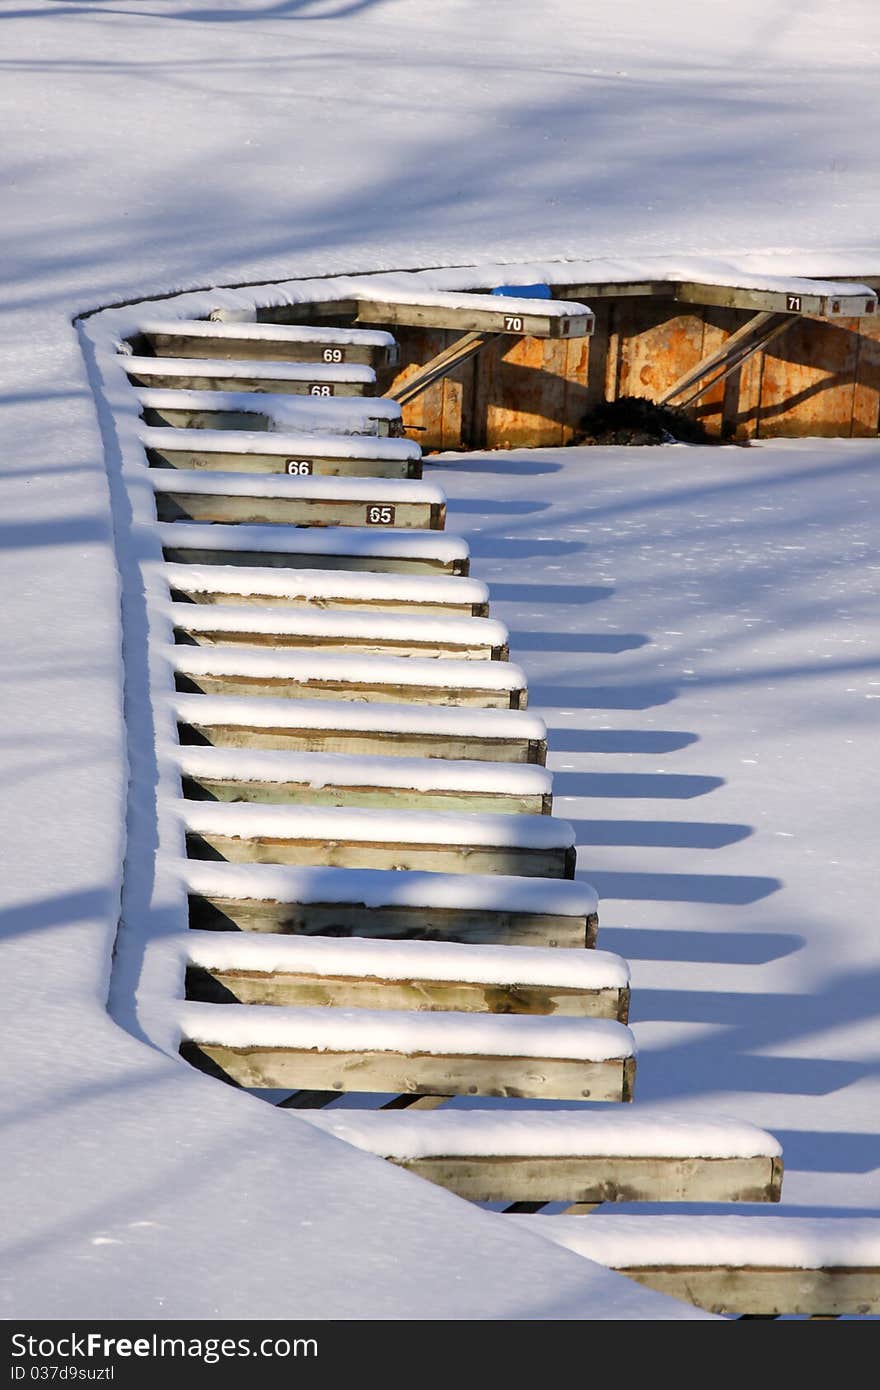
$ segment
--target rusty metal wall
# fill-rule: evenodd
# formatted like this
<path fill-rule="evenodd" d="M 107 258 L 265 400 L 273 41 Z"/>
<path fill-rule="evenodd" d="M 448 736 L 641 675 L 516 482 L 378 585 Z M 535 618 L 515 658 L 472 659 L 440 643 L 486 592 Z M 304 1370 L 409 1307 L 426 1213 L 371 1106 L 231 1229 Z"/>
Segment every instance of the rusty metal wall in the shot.
<path fill-rule="evenodd" d="M 466 365 L 424 393 L 403 411 L 407 430 L 426 450 L 554 446 L 569 442 L 587 411 L 601 400 L 630 395 L 655 399 L 749 319 L 747 311 L 682 306 L 669 299 L 637 297 L 595 302 L 596 331 L 592 339 L 546 340 L 499 337 Z M 739 439 L 785 436 L 876 437 L 880 423 L 880 318 L 840 320 L 796 319 L 784 334 L 691 408 L 712 434 Z M 455 339 L 448 330 L 397 329 L 405 369 L 382 389 L 396 386 Z"/>

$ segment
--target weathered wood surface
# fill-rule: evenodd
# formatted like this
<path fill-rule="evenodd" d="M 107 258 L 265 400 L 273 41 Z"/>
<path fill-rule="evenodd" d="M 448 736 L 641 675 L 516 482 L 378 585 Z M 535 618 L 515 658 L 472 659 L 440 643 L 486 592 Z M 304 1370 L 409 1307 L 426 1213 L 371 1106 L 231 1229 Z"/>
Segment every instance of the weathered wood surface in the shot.
<path fill-rule="evenodd" d="M 718 1314 L 772 1317 L 783 1315 L 820 1316 L 830 1317 L 880 1315 L 880 1268 L 836 1268 L 809 1270 L 785 1268 L 713 1268 L 670 1266 L 664 1268 L 622 1268 L 618 1271 L 645 1286 Z"/>
<path fill-rule="evenodd" d="M 146 332 L 144 336 L 158 357 L 182 357 L 285 362 L 315 362 L 360 364 L 383 370 L 395 363 L 397 355 L 396 345 L 371 344 L 366 333 L 363 341 L 344 341 L 352 336 L 348 333 L 341 335 L 334 329 L 325 330 L 322 341 L 316 339 L 314 332 L 297 337 L 294 325 L 288 325 L 283 333 L 257 339 L 243 335 L 237 337 L 227 323 L 213 335 L 206 335 L 202 332 L 187 336 L 186 331 Z"/>
<path fill-rule="evenodd" d="M 301 782 L 272 782 L 214 777 L 201 774 L 184 776 L 182 780 L 183 794 L 189 799 L 210 799 L 222 801 L 347 807 L 354 806 L 373 809 L 428 810 L 470 813 L 551 814 L 552 796 L 545 794 L 524 795 L 502 792 L 411 788 L 392 786 L 327 784 L 320 787 Z"/>
<path fill-rule="evenodd" d="M 598 932 L 597 914 L 579 917 L 542 913 L 440 908 L 382 906 L 368 908 L 358 903 L 297 903 L 208 897 L 191 893 L 189 897 L 190 926 L 201 929 L 275 932 L 305 935 L 325 935 L 407 940 L 433 940 L 487 944 L 582 948 L 595 946 Z"/>
<path fill-rule="evenodd" d="M 194 364 L 192 370 L 185 373 L 162 371 L 160 357 L 152 366 L 127 365 L 126 369 L 132 383 L 142 388 L 180 390 L 254 391 L 263 394 L 274 394 L 323 398 L 346 398 L 370 396 L 376 393 L 376 380 L 351 381 L 332 376 L 311 379 L 281 378 L 260 375 L 258 371 L 248 376 L 224 374 L 220 371 L 209 370 L 202 364 Z"/>
<path fill-rule="evenodd" d="M 207 1058 L 241 1086 L 257 1089 L 281 1088 L 371 1093 L 406 1093 L 616 1101 L 631 1100 L 636 1062 L 630 1057 L 599 1062 L 571 1059 L 464 1055 L 408 1055 L 389 1052 L 321 1052 L 267 1047 L 235 1048 L 213 1043 L 187 1043 L 182 1044 L 181 1053 L 198 1067 L 201 1056 Z"/>
<path fill-rule="evenodd" d="M 462 583 L 459 597 L 457 580 L 445 588 L 442 598 L 415 589 L 407 584 L 398 585 L 396 594 L 371 592 L 368 583 L 361 589 L 357 580 L 347 586 L 341 582 L 336 591 L 328 589 L 318 595 L 311 594 L 304 584 L 299 592 L 294 581 L 284 594 L 261 589 L 256 579 L 250 592 L 242 593 L 233 587 L 229 579 L 217 574 L 214 588 L 201 587 L 198 579 L 189 583 L 181 567 L 169 579 L 173 599 L 208 605 L 253 605 L 313 611 L 368 613 L 391 613 L 404 615 L 489 617 L 489 604 L 480 598 L 477 585 L 472 590 L 467 581 Z"/>
<path fill-rule="evenodd" d="M 359 552 L 353 554 L 301 552 L 295 550 L 257 551 L 224 549 L 218 540 L 218 546 L 209 550 L 175 545 L 167 541 L 163 546 L 164 559 L 174 563 L 201 565 L 236 565 L 248 568 L 267 567 L 278 568 L 336 570 L 352 573 L 362 572 L 441 575 L 468 575 L 469 561 L 466 557 L 457 557 L 448 562 L 419 554 L 386 556 Z"/>
<path fill-rule="evenodd" d="M 499 296 L 473 294 L 450 296 L 449 304 L 429 303 L 384 302 L 368 300 L 359 300 L 357 322 L 378 325 L 400 325 L 453 330 L 458 333 L 487 332 L 552 339 L 581 337 L 592 332 L 593 314 L 585 305 L 573 305 L 569 313 L 542 312 L 540 300 L 529 301 L 527 306 L 521 301 Z"/>
<path fill-rule="evenodd" d="M 301 631 L 293 631 L 285 621 L 285 631 L 244 630 L 237 622 L 225 624 L 219 608 L 216 623 L 205 623 L 205 609 L 212 613 L 216 605 L 176 604 L 173 619 L 176 638 L 196 645 L 244 648 L 261 648 L 340 652 L 367 655 L 466 660 L 473 661 L 475 668 L 483 661 L 507 663 L 509 656 L 508 644 L 494 644 L 491 634 L 483 641 L 476 630 L 471 640 L 465 640 L 465 633 L 458 642 L 432 636 L 429 619 L 420 636 L 417 632 L 372 635 L 358 630 L 354 623 L 348 631 L 344 626 L 345 613 L 340 613 L 340 629 L 336 634 L 313 631 L 304 621 Z M 188 607 L 196 615 L 189 619 L 185 611 Z"/>
<path fill-rule="evenodd" d="M 377 448 L 375 457 L 349 457 L 321 452 L 319 440 L 315 439 L 310 448 L 287 449 L 283 452 L 268 448 L 265 452 L 210 451 L 191 444 L 179 448 L 147 446 L 146 451 L 149 462 L 154 466 L 189 470 L 193 469 L 206 471 L 284 474 L 296 476 L 320 476 L 402 478 L 420 479 L 422 475 L 421 459 L 383 457 Z M 267 443 L 272 444 L 272 436 L 267 434 Z"/>
<path fill-rule="evenodd" d="M 446 1011 L 604 1018 L 627 1023 L 629 1004 L 629 988 L 569 989 L 558 986 L 485 983 L 414 977 L 398 980 L 282 972 L 262 972 L 252 969 L 206 968 L 190 964 L 186 973 L 186 998 L 215 1003 L 232 1002 L 255 1005 L 360 1008 L 383 1010 Z M 452 1184 L 426 1170 L 421 1175 L 456 1190 Z M 458 1161 L 439 1158 L 425 1161 L 429 1168 Z M 482 1160 L 462 1160 L 465 1171 Z M 419 1164 L 405 1164 L 420 1172 Z M 540 1172 L 545 1160 L 536 1161 Z"/>
<path fill-rule="evenodd" d="M 253 497 L 220 493 L 187 492 L 185 482 L 181 481 L 180 491 L 156 493 L 157 515 L 160 521 L 189 520 L 203 522 L 288 525 L 293 526 L 346 526 L 361 527 L 371 523 L 378 529 L 395 527 L 442 530 L 445 523 L 445 506 L 434 503 L 395 500 L 390 520 L 383 521 L 377 508 L 378 520 L 369 523 L 371 504 L 352 499 Z"/>
<path fill-rule="evenodd" d="M 471 1201 L 530 1202 L 774 1202 L 779 1199 L 782 1179 L 782 1160 L 762 1156 L 746 1158 L 643 1157 L 591 1155 L 512 1157 L 477 1154 L 465 1157 L 442 1156 L 392 1161 Z"/>
<path fill-rule="evenodd" d="M 229 748 L 273 748 L 303 751 L 355 754 L 386 754 L 402 757 L 437 757 L 447 759 L 478 759 L 483 761 L 544 764 L 546 760 L 546 743 L 526 736 L 517 737 L 505 735 L 451 734 L 427 729 L 413 732 L 302 727 L 298 728 L 294 720 L 273 726 L 229 724 L 192 716 L 191 722 L 181 725 L 181 742 L 202 742 Z"/>
<path fill-rule="evenodd" d="M 509 690 L 481 684 L 478 677 L 467 685 L 448 686 L 417 683 L 410 684 L 388 678 L 371 680 L 363 677 L 340 674 L 313 674 L 307 677 L 247 675 L 230 672 L 200 672 L 185 669 L 185 647 L 175 653 L 178 669 L 175 679 L 176 689 L 183 693 L 253 695 L 285 699 L 367 701 L 383 704 L 411 703 L 477 709 L 524 710 L 528 703 L 526 686 Z M 401 734 L 401 757 L 404 747 L 412 748 L 412 740 Z M 273 745 L 302 747 L 298 742 Z M 264 746 L 246 742 L 231 746 Z M 442 755 L 468 757 L 469 753 L 449 754 Z"/>
<path fill-rule="evenodd" d="M 359 868 L 423 870 L 447 873 L 476 874 L 492 873 L 558 879 L 574 879 L 576 858 L 574 849 L 564 847 L 537 849 L 514 845 L 479 846 L 450 843 L 422 844 L 406 842 L 404 834 L 399 841 L 358 841 L 339 839 L 328 841 L 322 838 L 249 836 L 239 837 L 206 831 L 188 833 L 186 840 L 189 857 L 200 859 L 220 859 L 232 862 L 274 863 Z"/>

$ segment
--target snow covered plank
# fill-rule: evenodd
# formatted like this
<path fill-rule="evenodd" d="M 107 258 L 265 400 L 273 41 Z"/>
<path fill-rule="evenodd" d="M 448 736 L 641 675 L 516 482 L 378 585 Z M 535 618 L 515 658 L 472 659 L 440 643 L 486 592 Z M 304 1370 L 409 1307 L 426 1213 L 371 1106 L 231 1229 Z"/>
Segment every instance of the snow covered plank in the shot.
<path fill-rule="evenodd" d="M 522 335 L 541 338 L 575 338 L 593 333 L 594 316 L 591 310 L 581 303 L 462 292 L 414 291 L 379 300 L 359 298 L 357 321 L 373 324 L 403 325 L 457 330 L 461 333 L 482 332 Z"/>
<path fill-rule="evenodd" d="M 187 998 L 208 1002 L 290 1006 L 323 1006 L 434 1011 L 480 1012 L 610 1018 L 626 1024 L 629 1004 L 629 970 L 622 958 L 603 951 L 491 946 L 430 941 L 396 941 L 189 931 L 183 945 L 186 955 Z M 427 1156 L 447 1154 L 449 1144 L 426 1136 Z M 381 1144 L 390 1142 L 380 1124 Z M 511 1116 L 513 1133 L 517 1133 L 517 1116 Z M 404 1122 L 402 1134 L 412 1133 Z"/>
<path fill-rule="evenodd" d="M 552 803 L 552 774 L 538 765 L 446 761 L 438 758 L 360 758 L 341 755 L 244 748 L 219 748 L 189 745 L 178 750 L 184 796 L 191 799 L 319 806 L 359 806 L 379 809 L 451 811 L 549 815 Z"/>
<path fill-rule="evenodd" d="M 360 870 L 186 860 L 181 867 L 190 902 L 190 925 L 195 928 L 312 935 L 451 941 L 485 944 L 581 948 L 594 946 L 598 927 L 598 899 L 590 885 L 580 882 L 500 875 L 469 875 L 371 869 Z"/>
<path fill-rule="evenodd" d="M 167 563 L 163 571 L 173 596 L 204 604 L 254 604 L 336 611 L 407 613 L 407 615 L 488 617 L 489 593 L 487 586 L 479 580 L 447 576 L 409 576 L 405 583 L 385 575 L 361 572 L 355 576 L 347 573 L 312 569 L 245 568 L 227 565 L 203 566 Z"/>
<path fill-rule="evenodd" d="M 405 1168 L 471 1201 L 523 1202 L 714 1202 L 739 1201 L 772 1202 L 779 1200 L 783 1169 L 780 1145 L 772 1136 L 750 1124 L 722 1119 L 632 1112 L 576 1110 L 407 1110 L 309 1112 L 304 1118 L 340 1138 Z M 584 953 L 587 960 L 600 953 Z"/>
<path fill-rule="evenodd" d="M 378 436 L 400 435 L 403 431 L 400 404 L 387 399 L 362 397 L 330 398 L 294 397 L 262 392 L 205 390 L 199 391 L 148 387 L 136 389 L 136 394 L 146 424 L 151 427 L 171 427 L 192 429 L 295 432 L 302 431 L 332 434 Z"/>
<path fill-rule="evenodd" d="M 376 528 L 285 528 L 272 525 L 209 525 L 179 522 L 172 525 L 159 523 L 158 531 L 165 558 L 176 563 L 237 565 L 245 567 L 304 568 L 354 572 L 465 576 L 469 568 L 469 549 L 465 539 L 431 531 L 397 533 Z"/>
<path fill-rule="evenodd" d="M 262 649 L 228 646 L 199 646 L 179 644 L 171 652 L 178 690 L 216 695 L 239 695 L 292 700 L 313 699 L 398 704 L 403 702 L 484 710 L 524 710 L 527 703 L 526 677 L 522 669 L 508 662 L 470 661 L 316 650 Z"/>
<path fill-rule="evenodd" d="M 209 743 L 222 748 L 295 750 L 299 752 L 334 753 L 459 760 L 472 758 L 485 762 L 545 764 L 546 758 L 546 727 L 541 719 L 525 711 L 494 710 L 356 701 L 312 701 L 180 693 L 174 701 L 182 743 Z M 175 655 L 186 650 L 174 648 Z"/>
<path fill-rule="evenodd" d="M 173 603 L 168 606 L 177 637 L 201 645 L 220 644 L 239 647 L 305 648 L 366 654 L 424 657 L 449 660 L 506 662 L 509 654 L 507 629 L 503 624 L 489 618 L 325 611 L 314 608 L 287 610 L 274 606 Z"/>
<path fill-rule="evenodd" d="M 152 469 L 149 474 L 156 496 L 157 513 L 160 522 L 183 518 L 201 522 L 263 523 L 298 526 L 361 526 L 443 529 L 446 509 L 444 494 L 433 485 L 411 480 L 242 475 L 233 472 L 207 473 L 198 470 Z"/>
<path fill-rule="evenodd" d="M 858 317 L 876 312 L 877 295 L 867 287 L 851 284 L 826 284 L 798 279 L 772 288 L 718 285 L 701 283 L 681 283 L 676 286 L 675 297 L 678 302 L 749 310 L 753 312 L 777 312 L 827 318 Z"/>
<path fill-rule="evenodd" d="M 151 465 L 169 468 L 244 473 L 280 473 L 295 477 L 326 476 L 421 478 L 421 449 L 411 440 L 358 436 L 277 433 L 236 430 L 176 429 L 145 427 L 140 435 Z"/>
<path fill-rule="evenodd" d="M 399 358 L 395 339 L 386 332 L 353 328 L 328 328 L 270 323 L 242 323 L 207 320 L 148 321 L 140 326 L 140 333 L 158 356 L 235 359 L 240 358 L 277 362 L 318 362 L 331 365 L 359 363 L 378 368 L 394 366 Z"/>
<path fill-rule="evenodd" d="M 321 362 L 287 365 L 273 374 L 271 367 L 265 373 L 252 364 L 196 358 L 152 357 L 131 356 L 124 359 L 126 373 L 134 384 L 146 387 L 197 390 L 230 390 L 249 389 L 259 392 L 309 396 L 324 399 L 330 397 L 358 397 L 375 394 L 376 374 L 371 367 L 360 365 L 331 365 Z"/>
<path fill-rule="evenodd" d="M 630 1101 L 635 1077 L 635 1046 L 628 1027 L 603 1019 L 333 1009 L 262 1008 L 258 1006 L 188 1003 L 181 1009 L 182 1054 L 196 1066 L 206 1062 L 243 1087 L 439 1095 L 457 1094 L 608 1101 Z"/>
<path fill-rule="evenodd" d="M 302 807 L 273 804 L 185 801 L 180 803 L 188 853 L 192 858 L 249 863 L 320 865 L 344 868 L 426 870 L 446 873 L 523 875 L 551 879 L 574 879 L 576 859 L 574 829 L 568 822 L 547 816 L 463 815 L 447 812 L 380 810 L 366 808 Z"/>
<path fill-rule="evenodd" d="M 657 296 L 681 303 L 739 309 L 753 312 L 787 313 L 830 318 L 858 317 L 876 312 L 877 295 L 868 285 L 857 282 L 842 282 L 806 279 L 800 276 L 757 275 L 736 277 L 739 282 L 663 280 L 580 282 L 557 287 L 557 292 L 585 299 Z"/>
<path fill-rule="evenodd" d="M 877 1315 L 880 1311 L 880 1219 L 868 1217 L 793 1218 L 781 1211 L 770 1216 L 593 1215 L 588 1218 L 519 1216 L 504 1219 L 527 1223 L 530 1230 L 646 1285 L 715 1313 L 739 1315 Z"/>

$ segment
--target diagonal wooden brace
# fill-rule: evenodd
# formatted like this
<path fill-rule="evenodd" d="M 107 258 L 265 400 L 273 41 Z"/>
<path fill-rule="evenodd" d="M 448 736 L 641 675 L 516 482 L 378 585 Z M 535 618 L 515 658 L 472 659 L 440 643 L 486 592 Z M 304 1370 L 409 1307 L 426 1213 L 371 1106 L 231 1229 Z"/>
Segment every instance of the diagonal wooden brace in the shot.
<path fill-rule="evenodd" d="M 439 380 L 474 357 L 484 346 L 500 335 L 494 332 L 469 332 L 460 337 L 419 369 L 417 373 L 394 391 L 386 393 L 386 398 L 395 400 L 403 407 Z"/>
<path fill-rule="evenodd" d="M 797 315 L 760 312 L 734 333 L 716 350 L 677 380 L 661 397 L 658 404 L 664 405 L 701 383 L 696 391 L 691 391 L 679 405 L 684 406 L 690 404 L 729 376 L 754 354 L 783 332 Z"/>

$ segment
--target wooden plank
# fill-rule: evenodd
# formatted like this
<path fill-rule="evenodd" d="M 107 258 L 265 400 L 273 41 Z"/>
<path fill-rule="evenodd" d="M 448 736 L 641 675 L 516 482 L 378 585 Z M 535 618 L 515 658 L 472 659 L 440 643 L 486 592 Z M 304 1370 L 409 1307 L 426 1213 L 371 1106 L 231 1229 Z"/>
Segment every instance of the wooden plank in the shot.
<path fill-rule="evenodd" d="M 259 337 L 248 336 L 248 325 L 239 326 L 228 323 L 194 325 L 188 333 L 186 323 L 168 324 L 164 331 L 148 328 L 142 334 L 158 357 L 218 358 L 223 359 L 304 363 L 317 362 L 328 364 L 362 364 L 381 370 L 395 363 L 398 350 L 393 342 L 377 342 L 375 334 L 365 333 L 361 336 L 332 328 L 317 330 L 308 327 L 305 333 L 298 333 L 295 325 L 286 325 L 276 333 L 262 331 Z"/>
<path fill-rule="evenodd" d="M 183 743 L 204 742 L 218 747 L 291 749 L 299 751 L 388 755 L 404 757 L 435 757 L 454 760 L 477 759 L 485 761 L 545 764 L 547 744 L 527 738 L 452 735 L 441 732 L 365 731 L 342 729 L 297 728 L 293 722 L 273 727 L 199 722 L 193 715 L 193 722 L 179 725 L 179 734 Z"/>
<path fill-rule="evenodd" d="M 210 565 L 202 566 L 167 564 L 164 573 L 172 594 L 196 604 L 270 607 L 284 614 L 295 612 L 440 617 L 488 617 L 488 589 L 480 581 L 449 577 L 436 578 L 410 577 L 406 584 L 364 571 L 353 578 L 344 574 L 322 573 L 310 568 L 279 575 L 276 568 L 257 566 L 243 574 L 240 568 Z"/>
<path fill-rule="evenodd" d="M 857 320 L 844 320 L 831 324 L 810 319 L 795 321 L 781 339 L 764 350 L 759 413 L 759 434 L 761 438 L 815 436 L 828 437 L 851 436 L 858 343 Z"/>
<path fill-rule="evenodd" d="M 363 785 L 324 785 L 319 787 L 303 782 L 266 782 L 257 780 L 227 779 L 200 774 L 183 776 L 183 795 L 189 799 L 210 799 L 219 801 L 322 806 L 357 806 L 372 809 L 428 810 L 471 813 L 551 814 L 552 799 L 549 795 L 518 795 L 501 792 L 390 787 Z"/>
<path fill-rule="evenodd" d="M 568 989 L 559 986 L 492 984 L 418 977 L 396 980 L 283 972 L 261 972 L 254 969 L 207 968 L 190 964 L 186 972 L 186 998 L 214 1003 L 234 1002 L 271 1006 L 301 1006 L 517 1014 L 613 1019 L 626 1024 L 629 1010 L 628 988 Z M 440 1158 L 402 1164 L 455 1191 L 459 1190 L 447 1180 L 449 1163 L 457 1172 L 457 1161 Z M 464 1174 L 482 1160 L 460 1160 Z M 544 1161 L 532 1161 L 542 1174 Z M 604 1196 L 596 1200 L 623 1200 Z M 721 1200 L 710 1196 L 703 1200 Z"/>
<path fill-rule="evenodd" d="M 298 526 L 365 526 L 442 530 L 445 523 L 445 506 L 434 503 L 397 501 L 390 507 L 346 498 L 260 497 L 188 491 L 182 480 L 179 490 L 156 492 L 157 517 L 160 521 L 187 520 L 233 524 L 268 524 Z"/>
<path fill-rule="evenodd" d="M 473 332 L 490 332 L 544 338 L 566 338 L 583 336 L 592 332 L 593 313 L 583 305 L 572 305 L 569 312 L 560 312 L 556 305 L 553 312 L 541 311 L 542 300 L 526 301 L 485 294 L 450 294 L 446 303 L 415 303 L 362 300 L 358 303 L 357 323 L 389 325 L 402 325 L 453 330 L 458 333 Z"/>
<path fill-rule="evenodd" d="M 329 476 L 421 479 L 422 465 L 420 459 L 382 453 L 378 447 L 373 456 L 350 456 L 322 451 L 317 438 L 311 445 L 292 447 L 280 453 L 272 446 L 262 452 L 202 449 L 193 441 L 176 447 L 147 445 L 146 451 L 149 462 L 154 466 L 190 470 L 284 474 L 291 476 Z M 272 436 L 267 434 L 267 444 L 272 444 Z"/>
<path fill-rule="evenodd" d="M 577 858 L 574 849 L 562 847 L 538 849 L 514 845 L 485 846 L 450 843 L 423 844 L 406 842 L 404 834 L 398 842 L 347 840 L 341 836 L 331 841 L 315 837 L 250 836 L 240 837 L 212 831 L 190 832 L 186 835 L 187 856 L 198 859 L 220 859 L 230 862 L 325 866 L 358 869 L 388 869 L 470 874 L 503 874 L 554 879 L 574 879 Z"/>
<path fill-rule="evenodd" d="M 271 697 L 287 699 L 365 701 L 380 704 L 416 703 L 422 705 L 445 706 L 485 710 L 526 709 L 527 693 L 524 686 L 517 690 L 505 691 L 494 687 L 415 684 L 403 686 L 391 682 L 336 675 L 322 677 L 316 674 L 296 680 L 288 676 L 268 676 L 215 672 L 198 672 L 191 670 L 176 673 L 176 689 L 183 693 L 192 693 Z M 178 652 L 177 662 L 184 660 Z M 285 747 L 302 745 L 285 743 Z"/>
<path fill-rule="evenodd" d="M 635 1070 L 634 1058 L 594 1062 L 575 1059 L 494 1056 L 421 1054 L 412 1056 L 389 1052 L 323 1052 L 265 1047 L 234 1047 L 204 1042 L 198 1045 L 187 1041 L 180 1051 L 196 1067 L 203 1056 L 220 1068 L 239 1085 L 257 1089 L 283 1088 L 368 1093 L 403 1093 L 623 1101 L 631 1099 Z"/>
<path fill-rule="evenodd" d="M 547 447 L 561 445 L 584 413 L 584 388 L 589 351 L 587 338 L 574 342 L 525 338 L 512 341 L 503 338 L 486 348 L 476 362 L 474 425 L 475 437 L 486 448 Z M 568 370 L 574 370 L 577 376 L 567 381 Z"/>
<path fill-rule="evenodd" d="M 413 1160 L 390 1159 L 400 1165 L 470 1201 L 543 1202 L 759 1202 L 778 1201 L 781 1189 L 782 1171 L 781 1160 L 764 1156 L 744 1158 L 651 1157 L 576 1155 L 515 1157 L 477 1154 L 464 1157 L 435 1156 Z"/>
<path fill-rule="evenodd" d="M 213 604 L 192 604 L 174 603 L 172 615 L 176 640 L 202 646 L 284 649 L 306 651 L 473 661 L 476 666 L 484 661 L 508 663 L 508 644 L 497 640 L 506 630 L 494 625 L 485 633 L 478 629 L 490 620 L 464 618 L 461 625 L 474 623 L 475 630 L 470 637 L 466 630 L 434 634 L 431 630 L 431 618 L 425 615 L 419 632 L 419 618 L 409 627 L 406 614 L 383 615 L 390 622 L 399 622 L 399 629 L 384 628 L 372 633 L 364 630 L 371 615 L 341 611 L 331 615 L 339 620 L 334 630 L 321 631 L 321 619 L 328 620 L 323 611 L 306 608 L 280 611 L 277 604 L 268 611 L 280 614 L 278 624 L 268 629 L 265 623 L 255 621 L 252 628 L 238 618 L 242 606 L 260 617 L 267 611 L 254 605 L 240 605 L 228 610 Z"/>
<path fill-rule="evenodd" d="M 142 388 L 179 390 L 218 391 L 253 391 L 264 394 L 277 394 L 297 397 L 306 396 L 316 398 L 358 398 L 377 394 L 375 377 L 369 380 L 347 380 L 331 370 L 319 378 L 317 373 L 305 378 L 260 376 L 258 372 L 245 376 L 208 370 L 208 365 L 194 361 L 193 370 L 185 372 L 161 370 L 162 358 L 148 359 L 150 366 L 126 363 L 126 370 L 132 383 Z"/>
<path fill-rule="evenodd" d="M 880 1314 L 880 1268 L 836 1268 L 805 1270 L 786 1268 L 710 1268 L 683 1266 L 644 1268 L 622 1268 L 617 1271 L 645 1286 L 718 1314 L 772 1317 L 783 1315 L 830 1316 L 860 1316 Z"/>
<path fill-rule="evenodd" d="M 247 568 L 313 569 L 349 573 L 399 573 L 409 575 L 433 575 L 468 576 L 469 558 L 463 554 L 446 559 L 417 552 L 410 555 L 371 553 L 360 546 L 351 555 L 337 550 L 323 552 L 312 549 L 296 550 L 297 533 L 285 537 L 279 528 L 279 541 L 286 541 L 288 548 L 273 550 L 238 548 L 223 548 L 222 532 L 212 549 L 174 543 L 171 533 L 167 532 L 163 538 L 163 555 L 166 561 L 177 564 L 236 566 Z"/>
<path fill-rule="evenodd" d="M 189 926 L 198 929 L 360 937 L 399 940 L 433 940 L 482 944 L 582 948 L 595 946 L 598 930 L 597 914 L 578 917 L 544 913 L 417 907 L 387 905 L 377 907 L 354 903 L 301 903 L 237 899 L 189 893 Z M 318 1082 L 308 1082 L 308 1088 L 324 1089 Z M 381 1088 L 390 1091 L 407 1087 L 388 1086 Z"/>
<path fill-rule="evenodd" d="M 675 289 L 675 297 L 678 302 L 749 310 L 753 312 L 777 312 L 829 318 L 845 318 L 864 315 L 871 305 L 876 309 L 876 295 L 871 292 L 836 295 L 828 292 L 818 281 L 815 293 L 804 292 L 802 281 L 795 281 L 789 289 L 765 289 L 691 283 L 679 283 Z"/>

